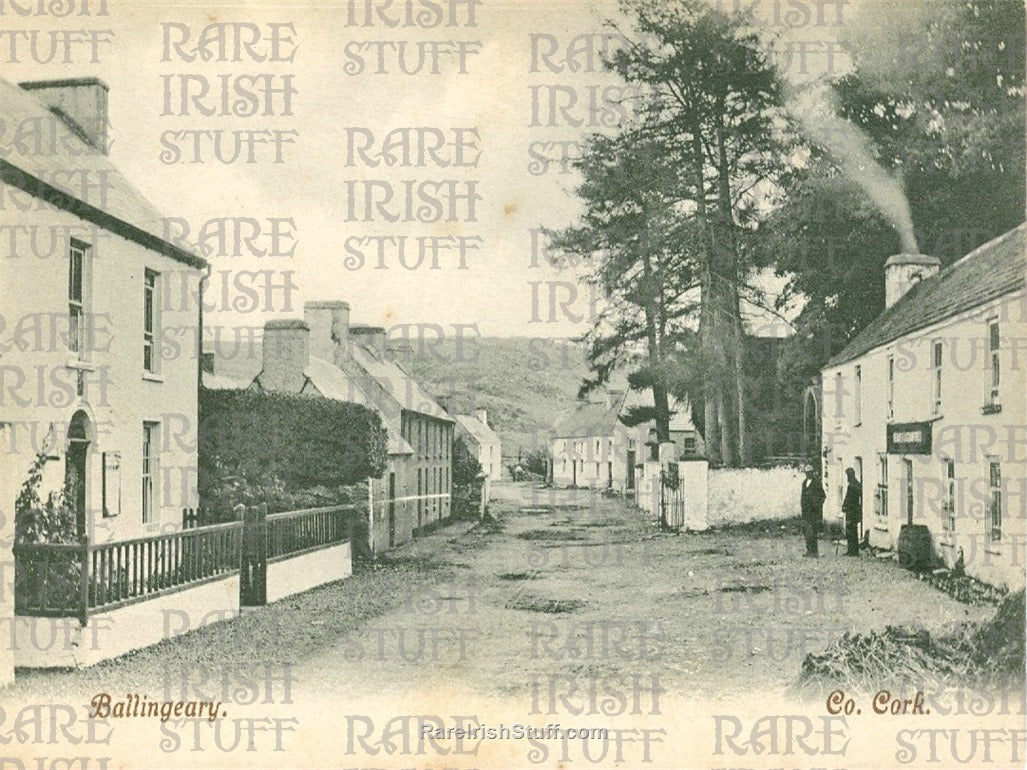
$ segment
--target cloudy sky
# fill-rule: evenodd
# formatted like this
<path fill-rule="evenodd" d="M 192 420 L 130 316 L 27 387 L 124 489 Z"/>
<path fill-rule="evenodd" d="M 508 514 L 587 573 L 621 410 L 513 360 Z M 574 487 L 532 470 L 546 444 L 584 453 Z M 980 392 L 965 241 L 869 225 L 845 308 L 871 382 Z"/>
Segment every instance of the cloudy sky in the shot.
<path fill-rule="evenodd" d="M 260 325 L 267 318 L 295 315 L 307 299 L 345 299 L 351 303 L 353 321 L 389 325 L 409 323 L 473 324 L 485 335 L 568 336 L 587 328 L 590 299 L 582 293 L 572 299 L 574 277 L 537 263 L 535 228 L 570 224 L 579 210 L 573 194 L 576 178 L 558 163 L 539 164 L 539 154 L 554 158 L 611 117 L 589 104 L 618 83 L 600 70 L 598 53 L 590 57 L 587 35 L 604 33 L 603 20 L 616 14 L 615 2 L 520 2 L 484 0 L 471 8 L 467 2 L 378 1 L 268 2 L 217 6 L 196 2 L 126 2 L 91 0 L 77 0 L 74 14 L 63 18 L 14 15 L 9 3 L 0 27 L 0 74 L 11 81 L 97 75 L 109 84 L 114 161 L 164 214 L 186 219 L 194 237 L 209 219 L 251 216 L 267 231 L 270 218 L 295 220 L 294 236 L 280 240 L 284 250 L 296 245 L 291 257 L 234 256 L 231 248 L 212 256 L 216 285 L 227 279 L 260 289 L 261 302 L 238 313 L 230 304 L 248 296 L 232 285 L 219 294 L 229 302 L 209 316 L 210 323 Z M 756 12 L 792 51 L 788 74 L 803 78 L 845 61 L 835 42 L 854 5 L 816 0 L 757 0 Z M 425 129 L 431 148 L 440 132 L 446 144 L 418 165 L 419 144 L 410 144 L 410 165 L 368 167 L 352 149 L 374 137 L 366 156 L 376 159 L 386 134 L 396 128 Z M 225 153 L 235 151 L 235 131 L 277 131 L 288 139 L 276 164 L 274 145 L 256 145 L 254 162 L 222 163 L 214 157 L 212 139 L 219 131 Z M 90 44 L 74 42 L 45 64 L 51 36 L 79 30 L 73 41 L 87 39 L 91 31 L 113 30 L 110 42 L 99 42 L 94 63 Z M 291 309 L 279 288 L 265 301 L 264 275 L 245 272 L 269 270 L 279 286 L 291 270 Z M 258 91 L 257 102 L 222 101 L 222 84 Z M 429 255 L 418 265 L 418 240 L 441 245 L 436 270 Z M 292 61 L 273 61 L 272 30 L 279 29 L 278 56 Z M 405 236 L 406 266 L 400 261 L 396 245 Z M 209 59 L 192 55 L 201 39 Z M 268 98 L 261 88 L 266 81 L 278 90 Z M 425 193 L 406 205 L 406 190 Z M 198 135 L 202 162 L 192 162 Z M 467 249 L 462 270 L 457 244 Z M 568 48 L 578 51 L 567 67 Z"/>

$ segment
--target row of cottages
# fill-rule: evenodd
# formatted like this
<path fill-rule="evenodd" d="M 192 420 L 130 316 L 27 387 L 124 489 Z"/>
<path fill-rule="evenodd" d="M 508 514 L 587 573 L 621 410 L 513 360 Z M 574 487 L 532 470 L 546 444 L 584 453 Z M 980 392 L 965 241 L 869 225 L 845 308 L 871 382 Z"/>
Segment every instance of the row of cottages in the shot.
<path fill-rule="evenodd" d="M 647 459 L 655 459 L 658 447 L 654 422 L 649 421 L 629 427 L 624 422 L 633 409 L 649 406 L 642 392 L 608 390 L 601 401 L 584 402 L 563 415 L 558 421 L 550 442 L 550 482 L 557 486 L 610 489 L 622 494 L 634 491 L 637 471 Z M 681 458 L 702 454 L 704 450 L 702 439 L 692 423 L 687 406 L 671 403 L 670 439 L 675 445 L 675 453 Z"/>
<path fill-rule="evenodd" d="M 205 387 L 247 387 L 251 389 L 314 395 L 361 404 L 377 411 L 388 434 L 388 462 L 382 478 L 370 480 L 369 503 L 371 518 L 368 546 L 374 553 L 410 541 L 416 532 L 449 518 L 451 512 L 453 419 L 387 351 L 384 328 L 350 324 L 350 306 L 344 301 L 314 301 L 304 304 L 304 319 L 277 319 L 266 322 L 262 340 L 252 345 L 253 360 L 260 361 L 260 370 L 246 383 L 221 373 L 232 364 L 213 351 L 203 375 Z"/>
<path fill-rule="evenodd" d="M 456 436 L 463 439 L 473 457 L 478 460 L 485 477 L 489 482 L 503 480 L 502 451 L 501 438 L 489 424 L 486 409 L 476 409 L 473 415 L 458 414 L 453 416 L 456 423 Z"/>
<path fill-rule="evenodd" d="M 934 559 L 950 567 L 962 561 L 968 573 L 995 585 L 1024 586 L 1027 507 L 1027 380 L 1025 376 L 1027 327 L 1025 224 L 985 244 L 941 271 L 938 259 L 914 253 L 891 256 L 886 265 L 886 310 L 831 360 L 823 371 L 822 457 L 829 509 L 838 516 L 845 491 L 845 468 L 853 468 L 863 487 L 863 526 L 871 545 L 897 549 L 903 525 L 927 527 Z"/>
<path fill-rule="evenodd" d="M 208 265 L 198 255 L 164 239 L 162 215 L 131 185 L 107 157 L 108 87 L 96 78 L 13 84 L 0 79 L 0 122 L 19 140 L 6 143 L 0 160 L 0 300 L 4 321 L 0 361 L 4 386 L 0 391 L 0 508 L 3 544 L 13 542 L 15 501 L 40 453 L 44 459 L 38 493 L 44 502 L 49 493 L 67 489 L 66 509 L 74 518 L 78 537 L 92 544 L 146 537 L 181 525 L 183 508 L 196 507 L 196 433 L 198 358 L 201 312 L 198 296 Z M 25 640 L 14 640 L 0 651 L 0 681 L 10 680 L 12 655 L 22 655 Z M 2 591 L 0 620 L 9 621 L 14 610 L 11 591 Z M 115 632 L 128 640 L 132 621 L 117 614 Z M 178 356 L 170 358 L 162 341 L 173 335 Z M 2 561 L 13 560 L 9 544 Z"/>

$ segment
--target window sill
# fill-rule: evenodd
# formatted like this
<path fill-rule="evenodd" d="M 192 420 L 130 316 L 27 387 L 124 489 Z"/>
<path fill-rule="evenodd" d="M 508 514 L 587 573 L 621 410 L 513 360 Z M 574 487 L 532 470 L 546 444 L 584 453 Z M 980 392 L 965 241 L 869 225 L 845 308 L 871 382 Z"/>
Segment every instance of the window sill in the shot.
<path fill-rule="evenodd" d="M 955 543 L 948 541 L 939 539 L 938 544 L 939 546 L 949 548 L 955 548 Z M 941 536 L 945 538 L 945 535 Z"/>
<path fill-rule="evenodd" d="M 142 376 L 142 380 L 146 381 L 158 383 L 162 383 L 165 381 L 163 376 L 150 372 L 144 372 Z"/>
<path fill-rule="evenodd" d="M 990 547 L 985 547 L 984 552 L 990 555 L 1002 556 L 1002 550 L 997 546 L 992 546 Z"/>
<path fill-rule="evenodd" d="M 982 415 L 990 415 L 997 414 L 1001 413 L 1002 409 L 1001 404 L 986 404 L 981 406 L 981 411 Z"/>
<path fill-rule="evenodd" d="M 877 531 L 886 532 L 890 531 L 887 525 L 878 524 L 874 524 L 872 528 Z"/>
<path fill-rule="evenodd" d="M 70 369 L 78 370 L 82 371 L 95 372 L 97 368 L 96 365 L 91 362 L 77 358 L 71 358 L 66 361 L 65 366 Z"/>

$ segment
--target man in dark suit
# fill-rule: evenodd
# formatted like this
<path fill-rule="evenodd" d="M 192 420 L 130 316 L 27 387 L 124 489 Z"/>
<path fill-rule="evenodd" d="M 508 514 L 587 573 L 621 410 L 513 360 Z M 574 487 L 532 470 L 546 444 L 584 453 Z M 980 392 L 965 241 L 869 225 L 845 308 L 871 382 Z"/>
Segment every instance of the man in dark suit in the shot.
<path fill-rule="evenodd" d="M 802 484 L 800 499 L 802 523 L 806 547 L 805 557 L 815 558 L 818 556 L 818 542 L 817 538 L 823 524 L 823 507 L 826 496 L 819 479 L 812 465 L 805 465 L 805 471 L 806 477 Z"/>
<path fill-rule="evenodd" d="M 861 485 L 852 467 L 846 468 L 847 486 L 842 505 L 842 510 L 845 520 L 847 547 L 846 556 L 859 556 L 859 526 L 862 520 L 862 494 Z"/>

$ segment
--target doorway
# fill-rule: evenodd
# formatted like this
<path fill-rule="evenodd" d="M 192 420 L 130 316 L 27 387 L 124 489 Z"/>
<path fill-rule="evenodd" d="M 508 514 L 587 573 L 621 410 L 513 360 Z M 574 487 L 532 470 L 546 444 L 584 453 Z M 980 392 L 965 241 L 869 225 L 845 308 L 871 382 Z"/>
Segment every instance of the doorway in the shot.
<path fill-rule="evenodd" d="M 388 485 L 388 516 L 389 538 L 389 548 L 395 547 L 396 524 L 395 507 L 395 473 L 390 471 Z"/>
<path fill-rule="evenodd" d="M 86 536 L 87 523 L 86 518 L 89 446 L 89 419 L 84 411 L 80 410 L 73 415 L 68 427 L 64 486 L 67 504 L 75 511 L 76 521 L 76 534 L 80 539 Z"/>

